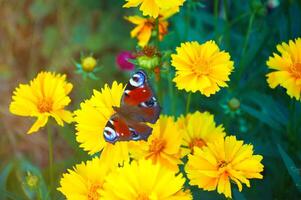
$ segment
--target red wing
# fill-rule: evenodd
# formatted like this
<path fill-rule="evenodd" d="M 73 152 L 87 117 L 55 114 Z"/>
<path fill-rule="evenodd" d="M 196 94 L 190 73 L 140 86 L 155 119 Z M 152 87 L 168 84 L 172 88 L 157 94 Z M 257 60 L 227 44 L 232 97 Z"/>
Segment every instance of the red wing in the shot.
<path fill-rule="evenodd" d="M 147 122 L 154 123 L 156 122 L 159 116 L 160 112 L 160 106 L 155 97 L 152 89 L 148 83 L 147 77 L 144 71 L 140 70 L 134 74 L 129 81 L 125 88 L 124 94 L 123 94 L 121 102 L 121 108 L 123 105 L 136 106 L 140 109 L 139 114 L 138 118 L 142 119 L 143 122 Z"/>
<path fill-rule="evenodd" d="M 107 123 L 104 130 L 103 134 L 106 141 L 114 144 L 117 140 L 118 141 L 141 140 L 142 139 L 146 140 L 150 134 L 152 130 L 150 127 L 144 124 L 136 122 L 128 122 L 117 114 L 116 114 L 111 117 L 111 118 Z"/>

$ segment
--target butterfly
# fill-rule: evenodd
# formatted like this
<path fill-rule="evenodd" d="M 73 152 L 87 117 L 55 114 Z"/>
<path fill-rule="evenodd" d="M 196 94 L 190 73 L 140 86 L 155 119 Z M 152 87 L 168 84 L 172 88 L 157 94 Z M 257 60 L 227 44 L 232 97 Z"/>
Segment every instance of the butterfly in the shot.
<path fill-rule="evenodd" d="M 125 88 L 120 103 L 120 107 L 113 106 L 114 113 L 107 122 L 103 132 L 104 139 L 108 142 L 113 144 L 118 141 L 143 140 L 147 140 L 152 131 L 151 127 L 146 124 L 149 123 L 154 124 L 159 117 L 160 113 L 160 107 L 158 102 L 154 95 L 154 93 L 148 82 L 147 74 L 142 70 L 140 70 L 132 75 Z"/>

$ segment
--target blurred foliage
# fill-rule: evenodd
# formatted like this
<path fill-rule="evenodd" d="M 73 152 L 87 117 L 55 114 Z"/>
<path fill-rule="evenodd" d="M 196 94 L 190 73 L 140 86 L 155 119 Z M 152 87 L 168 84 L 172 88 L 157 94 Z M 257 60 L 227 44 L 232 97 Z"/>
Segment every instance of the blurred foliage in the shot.
<path fill-rule="evenodd" d="M 13 88 L 20 82 L 28 82 L 40 70 L 53 70 L 67 74 L 69 79 L 74 85 L 72 108 L 77 110 L 80 102 L 91 96 L 93 88 L 100 89 L 103 84 L 114 80 L 125 81 L 128 75 L 117 70 L 114 57 L 122 50 L 135 50 L 136 41 L 130 38 L 129 32 L 132 27 L 122 17 L 131 14 L 132 10 L 122 10 L 123 0 L 62 0 L 58 1 L 48 0 L 1 0 L 0 5 L 0 72 L 0 90 L 5 98 L 1 98 L 0 157 L 0 199 L 49 199 L 48 190 L 53 194 L 53 199 L 64 199 L 56 190 L 60 176 L 66 169 L 83 160 L 89 159 L 87 154 L 80 149 L 75 139 L 73 126 L 58 127 L 54 132 L 55 154 L 55 185 L 49 188 L 47 161 L 47 138 L 45 132 L 34 135 L 24 135 L 29 124 L 19 120 L 8 113 L 8 106 Z M 241 194 L 234 186 L 233 199 L 300 199 L 301 193 L 301 116 L 301 103 L 287 97 L 284 88 L 270 89 L 267 84 L 265 76 L 268 71 L 265 62 L 275 49 L 278 43 L 301 36 L 301 0 L 282 0 L 276 8 L 268 7 L 268 1 L 252 0 L 243 2 L 227 0 L 216 1 L 204 0 L 187 0 L 180 13 L 171 18 L 170 32 L 159 46 L 163 50 L 174 50 L 181 42 L 195 40 L 202 42 L 214 38 L 221 48 L 229 52 L 235 63 L 235 69 L 228 87 L 208 99 L 198 93 L 193 94 L 191 110 L 207 110 L 214 114 L 217 122 L 224 124 L 228 133 L 235 134 L 238 138 L 254 145 L 256 154 L 264 155 L 263 163 L 265 167 L 263 180 L 251 181 L 251 188 L 244 188 Z M 168 91 L 163 97 L 162 105 L 164 113 L 178 115 L 185 113 L 186 92 L 176 92 L 176 88 L 168 83 L 174 73 L 167 63 L 163 63 L 168 66 L 166 71 L 162 71 L 161 92 Z M 80 59 L 81 52 L 89 53 L 93 52 L 103 69 L 95 74 L 100 80 L 83 80 L 81 76 L 74 73 L 76 69 L 72 61 Z M 223 199 L 224 197 L 213 192 L 205 192 L 192 187 L 196 199 Z M 229 102 L 233 97 L 240 101 L 239 114 L 232 115 L 227 108 Z M 29 186 L 26 178 L 29 174 L 37 177 L 38 190 Z"/>

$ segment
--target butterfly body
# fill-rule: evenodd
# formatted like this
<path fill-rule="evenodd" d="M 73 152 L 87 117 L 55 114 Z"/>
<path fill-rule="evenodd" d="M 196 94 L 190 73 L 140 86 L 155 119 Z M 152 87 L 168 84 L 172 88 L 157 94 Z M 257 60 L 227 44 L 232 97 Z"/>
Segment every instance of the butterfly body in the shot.
<path fill-rule="evenodd" d="M 147 140 L 148 136 L 151 134 L 152 128 L 147 125 L 147 123 L 155 123 L 159 117 L 160 111 L 160 107 L 154 95 L 153 91 L 148 83 L 147 77 L 144 71 L 140 70 L 133 75 L 126 86 L 121 100 L 120 107 L 113 107 L 115 112 L 107 123 L 104 130 L 103 134 L 106 141 L 114 144 L 114 143 L 118 141 L 141 140 Z"/>

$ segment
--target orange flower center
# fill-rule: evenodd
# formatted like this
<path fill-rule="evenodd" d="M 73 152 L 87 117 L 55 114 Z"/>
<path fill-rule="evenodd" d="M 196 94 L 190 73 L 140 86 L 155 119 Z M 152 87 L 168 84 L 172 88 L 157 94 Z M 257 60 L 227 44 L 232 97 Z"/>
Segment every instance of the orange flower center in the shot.
<path fill-rule="evenodd" d="M 199 58 L 194 64 L 195 68 L 193 69 L 194 73 L 195 73 L 199 76 L 205 75 L 205 76 L 210 74 L 210 72 L 211 70 L 208 62 L 202 58 Z"/>
<path fill-rule="evenodd" d="M 206 144 L 206 143 L 203 139 L 199 138 L 194 138 L 194 140 L 193 138 L 189 144 L 189 147 L 191 150 L 193 154 L 193 148 L 196 147 L 200 147 L 200 148 L 207 145 Z"/>
<path fill-rule="evenodd" d="M 149 197 L 147 195 L 143 194 L 139 194 L 139 195 L 136 200 L 149 200 Z"/>
<path fill-rule="evenodd" d="M 295 63 L 293 64 L 292 64 L 291 68 L 291 72 L 295 78 L 301 78 L 301 63 Z"/>
<path fill-rule="evenodd" d="M 217 165 L 219 173 L 223 174 L 223 176 L 228 176 L 230 175 L 228 171 L 228 167 L 229 163 L 223 160 L 221 161 L 219 161 L 218 165 Z"/>
<path fill-rule="evenodd" d="M 218 164 L 218 168 L 222 168 L 226 167 L 228 163 L 227 162 L 222 160 L 222 162 L 221 160 Z"/>
<path fill-rule="evenodd" d="M 93 183 L 90 187 L 88 193 L 88 200 L 98 200 L 100 195 L 99 195 L 98 191 L 101 187 L 102 186 L 101 184 L 96 182 L 97 183 Z"/>
<path fill-rule="evenodd" d="M 157 138 L 153 140 L 150 146 L 150 152 L 154 153 L 155 154 L 160 154 L 158 153 L 162 152 L 166 145 L 166 141 L 161 139 L 157 139 Z"/>
<path fill-rule="evenodd" d="M 42 99 L 38 104 L 37 106 L 40 113 L 43 113 L 52 111 L 53 101 L 50 99 Z"/>

